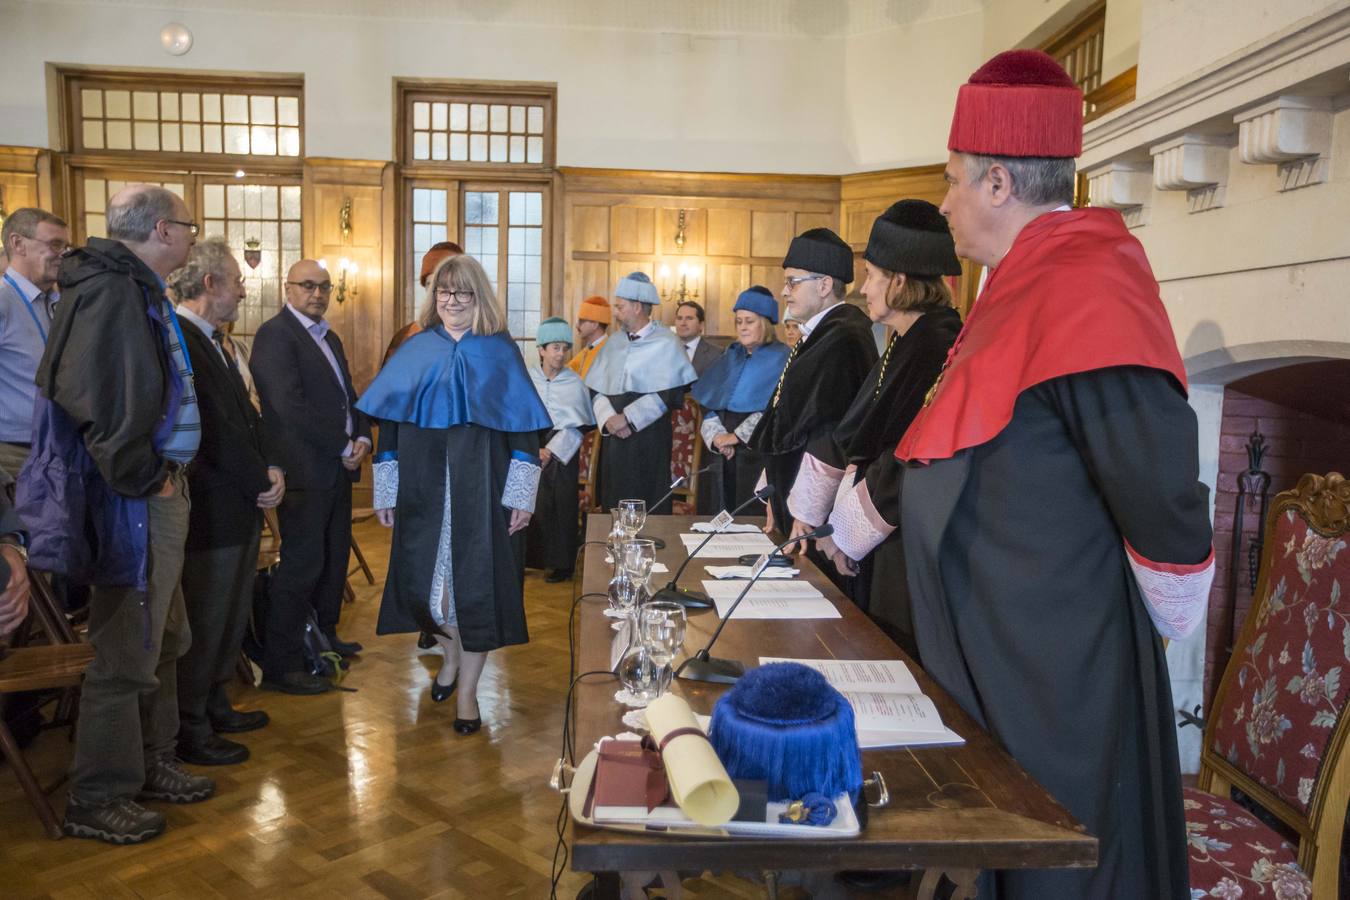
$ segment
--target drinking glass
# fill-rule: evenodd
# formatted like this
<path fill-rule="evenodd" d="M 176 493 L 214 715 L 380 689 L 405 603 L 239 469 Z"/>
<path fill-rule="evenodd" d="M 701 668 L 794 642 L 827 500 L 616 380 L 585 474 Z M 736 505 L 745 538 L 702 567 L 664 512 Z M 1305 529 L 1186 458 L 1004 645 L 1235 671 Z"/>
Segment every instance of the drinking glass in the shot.
<path fill-rule="evenodd" d="M 611 561 L 614 566 L 616 573 L 622 564 L 621 555 L 621 544 L 630 537 L 622 525 L 619 508 L 612 508 L 611 529 L 608 536 L 607 547 Z"/>
<path fill-rule="evenodd" d="M 620 564 L 617 574 L 610 582 L 608 593 L 608 599 L 610 608 L 622 613 L 628 618 L 632 618 L 643 597 L 644 591 L 643 586 Z"/>
<path fill-rule="evenodd" d="M 647 515 L 646 502 L 642 499 L 622 499 L 619 505 L 619 517 L 624 529 L 630 538 L 635 537 L 641 530 L 645 524 Z"/>
<path fill-rule="evenodd" d="M 662 666 L 657 664 L 649 647 L 637 640 L 628 649 L 619 660 L 616 671 L 619 681 L 632 697 L 643 705 L 660 695 L 662 687 Z"/>
<path fill-rule="evenodd" d="M 642 606 L 639 613 L 638 641 L 646 647 L 653 661 L 661 670 L 658 686 L 657 696 L 661 695 L 669 681 L 669 668 L 683 647 L 686 630 L 686 611 L 680 604 L 666 601 L 651 601 Z"/>
<path fill-rule="evenodd" d="M 622 565 L 631 577 L 645 587 L 648 585 L 655 561 L 655 546 L 653 541 L 641 539 L 623 541 L 622 547 Z"/>

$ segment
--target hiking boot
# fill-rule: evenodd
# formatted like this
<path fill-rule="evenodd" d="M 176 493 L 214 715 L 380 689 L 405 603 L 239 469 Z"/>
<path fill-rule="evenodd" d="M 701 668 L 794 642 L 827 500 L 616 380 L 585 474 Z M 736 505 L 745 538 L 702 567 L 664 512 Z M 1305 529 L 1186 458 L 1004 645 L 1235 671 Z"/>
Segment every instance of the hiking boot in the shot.
<path fill-rule="evenodd" d="M 159 835 L 165 830 L 166 821 L 163 815 L 145 808 L 130 799 L 118 799 L 97 807 L 84 806 L 71 801 L 67 804 L 62 829 L 64 834 L 74 837 L 95 839 L 118 845 L 126 845 L 140 843 Z"/>
<path fill-rule="evenodd" d="M 214 780 L 205 776 L 191 774 L 182 768 L 181 763 L 175 757 L 163 757 L 151 762 L 147 769 L 145 782 L 138 798 L 184 804 L 202 801 L 212 796 L 216 786 Z"/>

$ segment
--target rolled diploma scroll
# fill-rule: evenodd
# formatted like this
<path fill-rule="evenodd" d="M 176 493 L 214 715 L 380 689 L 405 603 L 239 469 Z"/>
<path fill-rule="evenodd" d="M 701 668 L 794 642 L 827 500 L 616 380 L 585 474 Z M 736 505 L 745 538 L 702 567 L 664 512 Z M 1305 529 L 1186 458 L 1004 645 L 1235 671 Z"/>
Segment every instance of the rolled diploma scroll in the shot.
<path fill-rule="evenodd" d="M 672 796 L 681 810 L 696 823 L 710 827 L 725 824 L 734 816 L 739 806 L 739 794 L 707 738 L 692 734 L 682 734 L 672 739 L 664 748 L 662 755 Z M 653 738 L 660 747 L 666 734 L 682 728 L 700 728 L 688 702 L 678 696 L 666 694 L 647 705 L 646 717 Z"/>

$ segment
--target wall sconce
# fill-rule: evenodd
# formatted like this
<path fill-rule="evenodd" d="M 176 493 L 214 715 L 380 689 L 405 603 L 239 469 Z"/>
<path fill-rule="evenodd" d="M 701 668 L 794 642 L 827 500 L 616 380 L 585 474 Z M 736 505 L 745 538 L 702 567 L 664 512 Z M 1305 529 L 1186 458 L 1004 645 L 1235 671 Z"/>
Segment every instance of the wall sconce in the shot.
<path fill-rule="evenodd" d="M 674 238 L 674 242 L 678 250 L 682 251 L 686 241 L 686 224 L 687 226 L 686 212 L 683 208 L 678 211 L 677 228 Z"/>
<path fill-rule="evenodd" d="M 248 238 L 245 242 L 244 260 L 251 270 L 256 270 L 260 264 L 261 260 L 261 242 L 256 238 Z"/>
<path fill-rule="evenodd" d="M 676 272 L 677 282 L 673 283 L 671 270 L 668 265 L 663 264 L 659 270 L 658 283 L 660 294 L 663 300 L 674 300 L 679 303 L 699 300 L 699 284 L 702 274 L 701 267 L 682 262 Z"/>
<path fill-rule="evenodd" d="M 359 268 L 357 264 L 344 257 L 339 260 L 339 273 L 336 291 L 336 299 L 339 304 L 344 303 L 348 297 L 355 299 L 359 294 Z"/>
<path fill-rule="evenodd" d="M 352 211 L 353 203 L 351 197 L 344 197 L 339 213 L 340 221 L 340 229 L 343 243 L 349 243 L 352 233 Z"/>

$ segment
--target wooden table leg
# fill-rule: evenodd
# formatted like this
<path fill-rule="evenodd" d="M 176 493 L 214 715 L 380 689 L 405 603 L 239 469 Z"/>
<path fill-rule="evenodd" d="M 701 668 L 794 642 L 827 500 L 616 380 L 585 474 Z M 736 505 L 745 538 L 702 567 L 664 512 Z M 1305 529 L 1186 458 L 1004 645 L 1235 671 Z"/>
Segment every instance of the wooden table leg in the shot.
<path fill-rule="evenodd" d="M 977 881 L 981 870 L 973 869 L 948 869 L 930 868 L 915 873 L 916 877 L 910 884 L 909 900 L 934 900 L 935 893 L 940 886 L 944 877 L 954 885 L 949 900 L 975 900 L 977 893 Z"/>
<path fill-rule="evenodd" d="M 49 837 L 55 840 L 63 837 L 61 824 L 40 784 L 24 758 L 10 730 L 0 721 L 0 756 L 8 760 L 23 790 L 42 823 Z"/>

